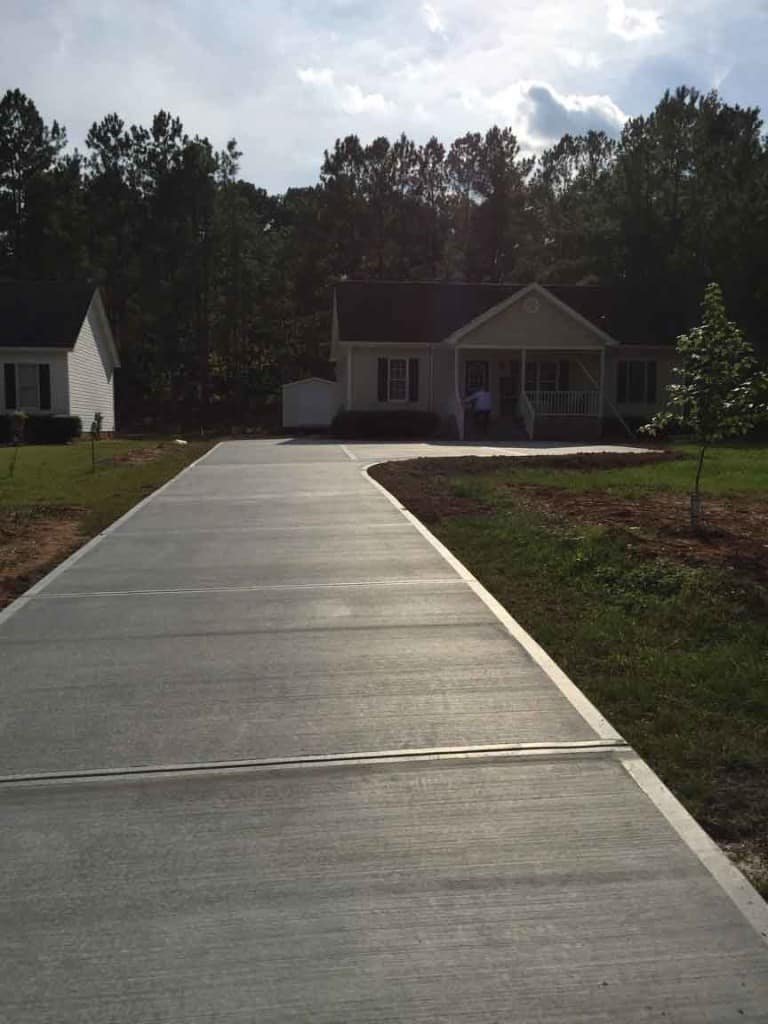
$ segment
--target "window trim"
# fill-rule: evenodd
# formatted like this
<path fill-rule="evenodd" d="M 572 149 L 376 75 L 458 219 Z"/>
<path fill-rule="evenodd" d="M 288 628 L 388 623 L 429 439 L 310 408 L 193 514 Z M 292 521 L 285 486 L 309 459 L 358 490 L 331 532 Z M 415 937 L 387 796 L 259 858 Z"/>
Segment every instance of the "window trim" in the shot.
<path fill-rule="evenodd" d="M 401 404 L 409 402 L 410 372 L 409 359 L 406 357 L 387 357 L 387 402 Z M 403 383 L 404 387 L 404 393 L 403 398 L 393 397 L 392 392 L 393 375 L 392 368 L 392 363 L 402 363 L 404 366 L 404 375 L 400 378 L 398 378 L 397 383 Z"/>

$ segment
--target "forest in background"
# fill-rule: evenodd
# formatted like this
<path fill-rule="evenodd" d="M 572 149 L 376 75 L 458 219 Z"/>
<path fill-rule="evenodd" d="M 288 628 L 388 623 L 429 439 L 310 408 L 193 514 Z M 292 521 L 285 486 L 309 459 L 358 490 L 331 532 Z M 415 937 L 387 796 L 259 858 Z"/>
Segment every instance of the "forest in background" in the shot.
<path fill-rule="evenodd" d="M 375 139 L 367 145 L 351 134 L 326 151 L 316 184 L 274 195 L 241 178 L 236 140 L 217 151 L 207 138 L 189 135 L 179 119 L 161 110 L 149 126 L 127 125 L 115 112 L 92 124 L 82 152 L 68 148 L 65 127 L 46 122 L 31 98 L 9 89 L 0 101 L 0 279 L 89 281 L 103 288 L 124 364 L 118 379 L 118 405 L 122 426 L 158 423 L 224 425 L 258 423 L 274 405 L 280 382 L 329 370 L 331 286 L 338 278 L 604 284 L 619 287 L 629 308 L 676 311 L 694 324 L 705 285 L 714 279 L 723 286 L 729 314 L 764 354 L 768 335 L 768 138 L 763 136 L 759 109 L 728 105 L 717 94 L 681 87 L 665 94 L 650 115 L 631 118 L 617 140 L 598 132 L 564 137 L 537 157 L 526 155 L 509 127 L 467 134 L 452 142 Z"/>

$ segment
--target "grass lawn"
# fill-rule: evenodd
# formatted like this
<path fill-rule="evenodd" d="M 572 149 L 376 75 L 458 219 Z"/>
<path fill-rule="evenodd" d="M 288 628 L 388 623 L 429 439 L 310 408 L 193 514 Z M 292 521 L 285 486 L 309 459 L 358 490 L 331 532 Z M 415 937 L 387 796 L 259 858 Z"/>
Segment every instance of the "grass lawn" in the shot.
<path fill-rule="evenodd" d="M 140 500 L 201 455 L 211 446 L 210 442 L 192 442 L 185 446 L 154 440 L 103 440 L 96 444 L 96 469 L 92 471 L 90 443 L 85 441 L 66 445 L 25 446 L 20 448 L 12 477 L 10 471 L 14 452 L 10 447 L 0 448 L 0 607 L 19 594 L 89 537 L 103 529 Z"/>
<path fill-rule="evenodd" d="M 410 506 L 533 635 L 662 777 L 715 839 L 721 843 L 764 894 L 768 896 L 768 446 L 742 446 L 713 450 L 704 468 L 710 536 L 693 537 L 686 527 L 687 495 L 695 469 L 692 449 L 676 449 L 677 459 L 620 466 L 616 460 L 567 458 L 562 469 L 555 460 L 494 459 L 422 460 L 379 467 L 372 474 Z"/>

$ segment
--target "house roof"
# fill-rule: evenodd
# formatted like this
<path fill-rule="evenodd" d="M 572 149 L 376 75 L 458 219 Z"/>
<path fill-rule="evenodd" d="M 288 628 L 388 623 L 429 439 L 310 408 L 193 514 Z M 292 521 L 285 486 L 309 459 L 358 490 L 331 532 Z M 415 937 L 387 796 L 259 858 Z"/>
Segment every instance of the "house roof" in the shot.
<path fill-rule="evenodd" d="M 94 294 L 94 286 L 72 283 L 0 281 L 0 348 L 19 347 L 46 348 L 70 348 L 74 345 Z"/>
<path fill-rule="evenodd" d="M 336 284 L 336 301 L 339 341 L 412 343 L 417 342 L 440 342 L 479 316 L 526 288 L 527 284 L 469 284 L 449 282 L 347 282 Z M 670 343 L 686 327 L 680 314 L 654 311 L 641 316 L 633 315 L 628 297 L 618 289 L 599 286 L 564 285 L 539 285 L 616 341 L 628 343 Z"/>

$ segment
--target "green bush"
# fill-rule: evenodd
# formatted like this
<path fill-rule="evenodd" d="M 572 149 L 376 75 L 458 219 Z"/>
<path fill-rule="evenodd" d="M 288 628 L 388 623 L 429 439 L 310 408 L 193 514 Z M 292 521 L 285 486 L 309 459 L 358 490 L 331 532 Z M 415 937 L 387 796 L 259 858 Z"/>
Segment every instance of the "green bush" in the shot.
<path fill-rule="evenodd" d="M 66 443 L 79 436 L 82 431 L 81 418 L 74 416 L 42 415 L 29 415 L 25 417 L 24 438 L 24 443 L 51 444 Z M 13 439 L 12 414 L 0 415 L 0 443 L 10 443 Z"/>
<path fill-rule="evenodd" d="M 416 410 L 379 410 L 374 411 L 339 411 L 331 424 L 331 433 L 338 437 L 376 439 L 424 438 L 433 436 L 439 427 L 439 418 L 435 413 Z"/>

